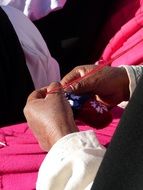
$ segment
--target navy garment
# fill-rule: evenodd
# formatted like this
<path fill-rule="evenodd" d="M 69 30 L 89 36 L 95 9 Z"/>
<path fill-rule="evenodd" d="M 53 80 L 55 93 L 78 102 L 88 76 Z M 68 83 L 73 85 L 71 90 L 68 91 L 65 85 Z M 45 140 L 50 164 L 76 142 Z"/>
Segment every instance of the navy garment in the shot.
<path fill-rule="evenodd" d="M 91 189 L 94 190 L 143 190 L 143 77 L 142 77 L 134 92 L 132 97 L 122 117 L 118 127 L 107 150 L 107 151 L 99 169 L 93 185 Z"/>
<path fill-rule="evenodd" d="M 23 109 L 26 102 L 26 100 L 29 94 L 34 88 L 34 87 L 30 74 L 26 65 L 26 63 L 23 51 L 15 31 L 8 17 L 4 11 L 0 8 L 0 62 L 0 126 L 2 126 L 17 123 L 24 121 Z"/>

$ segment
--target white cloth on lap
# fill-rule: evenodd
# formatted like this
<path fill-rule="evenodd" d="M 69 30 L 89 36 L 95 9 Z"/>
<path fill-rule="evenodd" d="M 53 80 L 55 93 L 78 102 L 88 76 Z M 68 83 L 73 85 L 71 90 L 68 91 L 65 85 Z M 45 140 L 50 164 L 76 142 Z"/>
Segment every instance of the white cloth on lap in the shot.
<path fill-rule="evenodd" d="M 64 137 L 57 142 L 51 149 L 45 158 L 40 168 L 38 176 L 37 185 L 36 189 L 39 190 L 86 190 L 90 189 L 97 171 L 105 153 L 105 149 L 98 141 L 94 132 L 92 131 L 87 131 L 83 132 L 79 132 L 70 134 Z"/>

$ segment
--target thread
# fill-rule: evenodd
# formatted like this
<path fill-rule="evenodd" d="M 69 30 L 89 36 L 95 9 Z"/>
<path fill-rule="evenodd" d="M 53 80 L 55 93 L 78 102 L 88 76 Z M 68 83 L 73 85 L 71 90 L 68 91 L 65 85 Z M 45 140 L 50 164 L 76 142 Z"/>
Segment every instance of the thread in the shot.
<path fill-rule="evenodd" d="M 85 75 L 78 78 L 72 81 L 67 84 L 60 87 L 54 88 L 48 92 L 46 93 L 48 94 L 55 93 L 59 91 L 61 89 L 65 89 L 71 86 L 75 83 L 77 83 L 90 76 L 93 74 L 94 74 L 98 71 L 99 71 L 105 67 L 106 66 L 110 66 L 112 62 L 116 60 L 118 58 L 126 53 L 137 45 L 142 41 L 143 41 L 143 39 L 142 39 L 136 43 L 132 46 L 125 50 L 119 53 L 119 54 L 105 62 L 102 58 L 98 60 L 100 61 L 97 62 L 101 62 L 101 64 L 96 66 L 96 67 L 87 73 Z"/>

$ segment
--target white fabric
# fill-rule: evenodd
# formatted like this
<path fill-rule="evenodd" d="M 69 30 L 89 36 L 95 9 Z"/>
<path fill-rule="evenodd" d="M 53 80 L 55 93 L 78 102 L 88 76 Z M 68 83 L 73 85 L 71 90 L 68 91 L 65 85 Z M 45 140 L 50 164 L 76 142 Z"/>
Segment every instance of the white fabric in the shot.
<path fill-rule="evenodd" d="M 93 131 L 88 131 L 84 132 L 74 133 L 66 136 L 61 139 L 54 145 L 45 158 L 40 168 L 37 181 L 36 189 L 39 190 L 89 190 L 91 187 L 101 162 L 105 153 L 105 148 L 101 145 L 99 143 Z M 60 80 L 60 76 L 59 69 L 57 62 L 52 58 L 44 41 L 42 37 L 39 32 L 29 19 L 24 16 L 21 12 L 14 8 L 6 6 L 7 7 L 2 7 L 9 17 L 15 29 L 25 54 L 26 58 L 26 62 L 29 69 L 36 88 L 39 88 L 48 84 L 52 81 L 56 81 Z M 127 71 L 130 82 L 130 95 L 132 95 L 138 80 L 143 73 L 143 66 L 133 67 L 124 66 Z"/>
<path fill-rule="evenodd" d="M 43 17 L 50 13 L 51 11 L 59 9 L 63 7 L 66 1 L 67 0 L 0 0 L 0 5 L 9 5 L 14 7 L 20 10 L 27 16 L 32 20 L 35 20 Z"/>
<path fill-rule="evenodd" d="M 40 168 L 36 188 L 38 190 L 86 190 L 90 189 L 97 171 L 105 153 L 105 148 L 101 145 L 99 143 L 93 131 L 87 131 L 83 132 L 73 133 L 66 136 L 61 139 L 54 145 L 45 158 Z"/>
<path fill-rule="evenodd" d="M 134 66 L 130 66 L 125 65 L 121 66 L 124 67 L 126 69 L 128 76 L 129 80 L 129 84 L 130 96 L 131 97 L 133 93 L 140 78 L 143 74 L 143 65 Z"/>
<path fill-rule="evenodd" d="M 16 32 L 24 52 L 26 59 L 26 63 L 29 70 L 35 86 L 35 88 L 40 88 L 44 86 L 46 86 L 53 81 L 59 81 L 60 79 L 60 75 L 59 66 L 55 59 L 52 58 L 45 42 L 40 33 L 33 23 L 25 16 L 24 16 L 22 12 L 12 7 L 8 6 L 2 6 L 3 10 L 5 11 L 9 18 Z"/>
<path fill-rule="evenodd" d="M 130 99 L 132 95 L 141 76 L 143 75 L 143 65 L 131 66 L 126 65 L 122 65 L 118 67 L 124 67 L 126 70 L 129 80 L 129 85 Z M 128 103 L 128 101 L 124 101 L 119 104 L 117 105 L 120 107 L 124 109 L 127 105 Z"/>
<path fill-rule="evenodd" d="M 73 133 L 62 138 L 54 145 L 45 158 L 40 168 L 37 181 L 36 189 L 39 190 L 78 190 L 87 190 L 91 189 L 92 184 L 97 172 L 106 150 L 103 146 L 99 144 L 95 134 L 93 131 L 85 131 L 83 132 Z M 139 79 L 143 73 L 143 65 L 139 66 L 125 66 L 130 82 L 130 94 L 132 95 L 133 92 Z"/>
<path fill-rule="evenodd" d="M 97 172 L 106 150 L 103 146 L 99 144 L 95 134 L 93 131 L 87 131 L 83 132 L 73 133 L 66 136 L 61 139 L 54 145 L 45 158 L 40 168 L 38 175 L 37 183 L 36 188 L 38 190 L 77 190 L 87 190 L 91 189 L 92 184 Z M 129 84 L 130 92 L 131 96 L 133 92 L 139 79 L 143 73 L 143 66 L 124 66 L 127 72 L 129 79 L 130 83 Z"/>

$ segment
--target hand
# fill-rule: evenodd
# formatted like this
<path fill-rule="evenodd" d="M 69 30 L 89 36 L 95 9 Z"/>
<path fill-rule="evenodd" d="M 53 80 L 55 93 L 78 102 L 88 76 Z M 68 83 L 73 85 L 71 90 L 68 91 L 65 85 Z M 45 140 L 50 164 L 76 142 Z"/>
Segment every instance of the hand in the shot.
<path fill-rule="evenodd" d="M 88 93 L 97 95 L 97 99 L 103 103 L 108 106 L 113 106 L 123 101 L 127 101 L 129 98 L 129 80 L 126 71 L 123 67 L 114 67 L 106 66 L 100 70 L 77 83 L 72 84 L 72 88 L 66 90 L 72 90 L 73 92 L 74 93 L 79 95 Z M 84 66 L 80 66 L 76 67 L 61 80 L 61 85 L 65 85 L 74 80 L 85 75 L 85 74 L 89 72 L 96 67 L 98 66 L 94 65 L 86 65 Z"/>
<path fill-rule="evenodd" d="M 53 83 L 49 86 L 33 92 L 28 98 L 26 105 L 24 109 L 24 113 L 30 128 L 32 130 L 40 145 L 45 151 L 47 151 L 52 147 L 54 143 L 64 136 L 68 134 L 73 132 L 78 131 L 78 130 L 75 124 L 72 111 L 70 105 L 66 99 L 65 97 L 62 89 L 59 89 L 57 93 L 47 94 L 47 92 L 54 88 L 60 87 L 62 86 L 58 83 Z"/>

